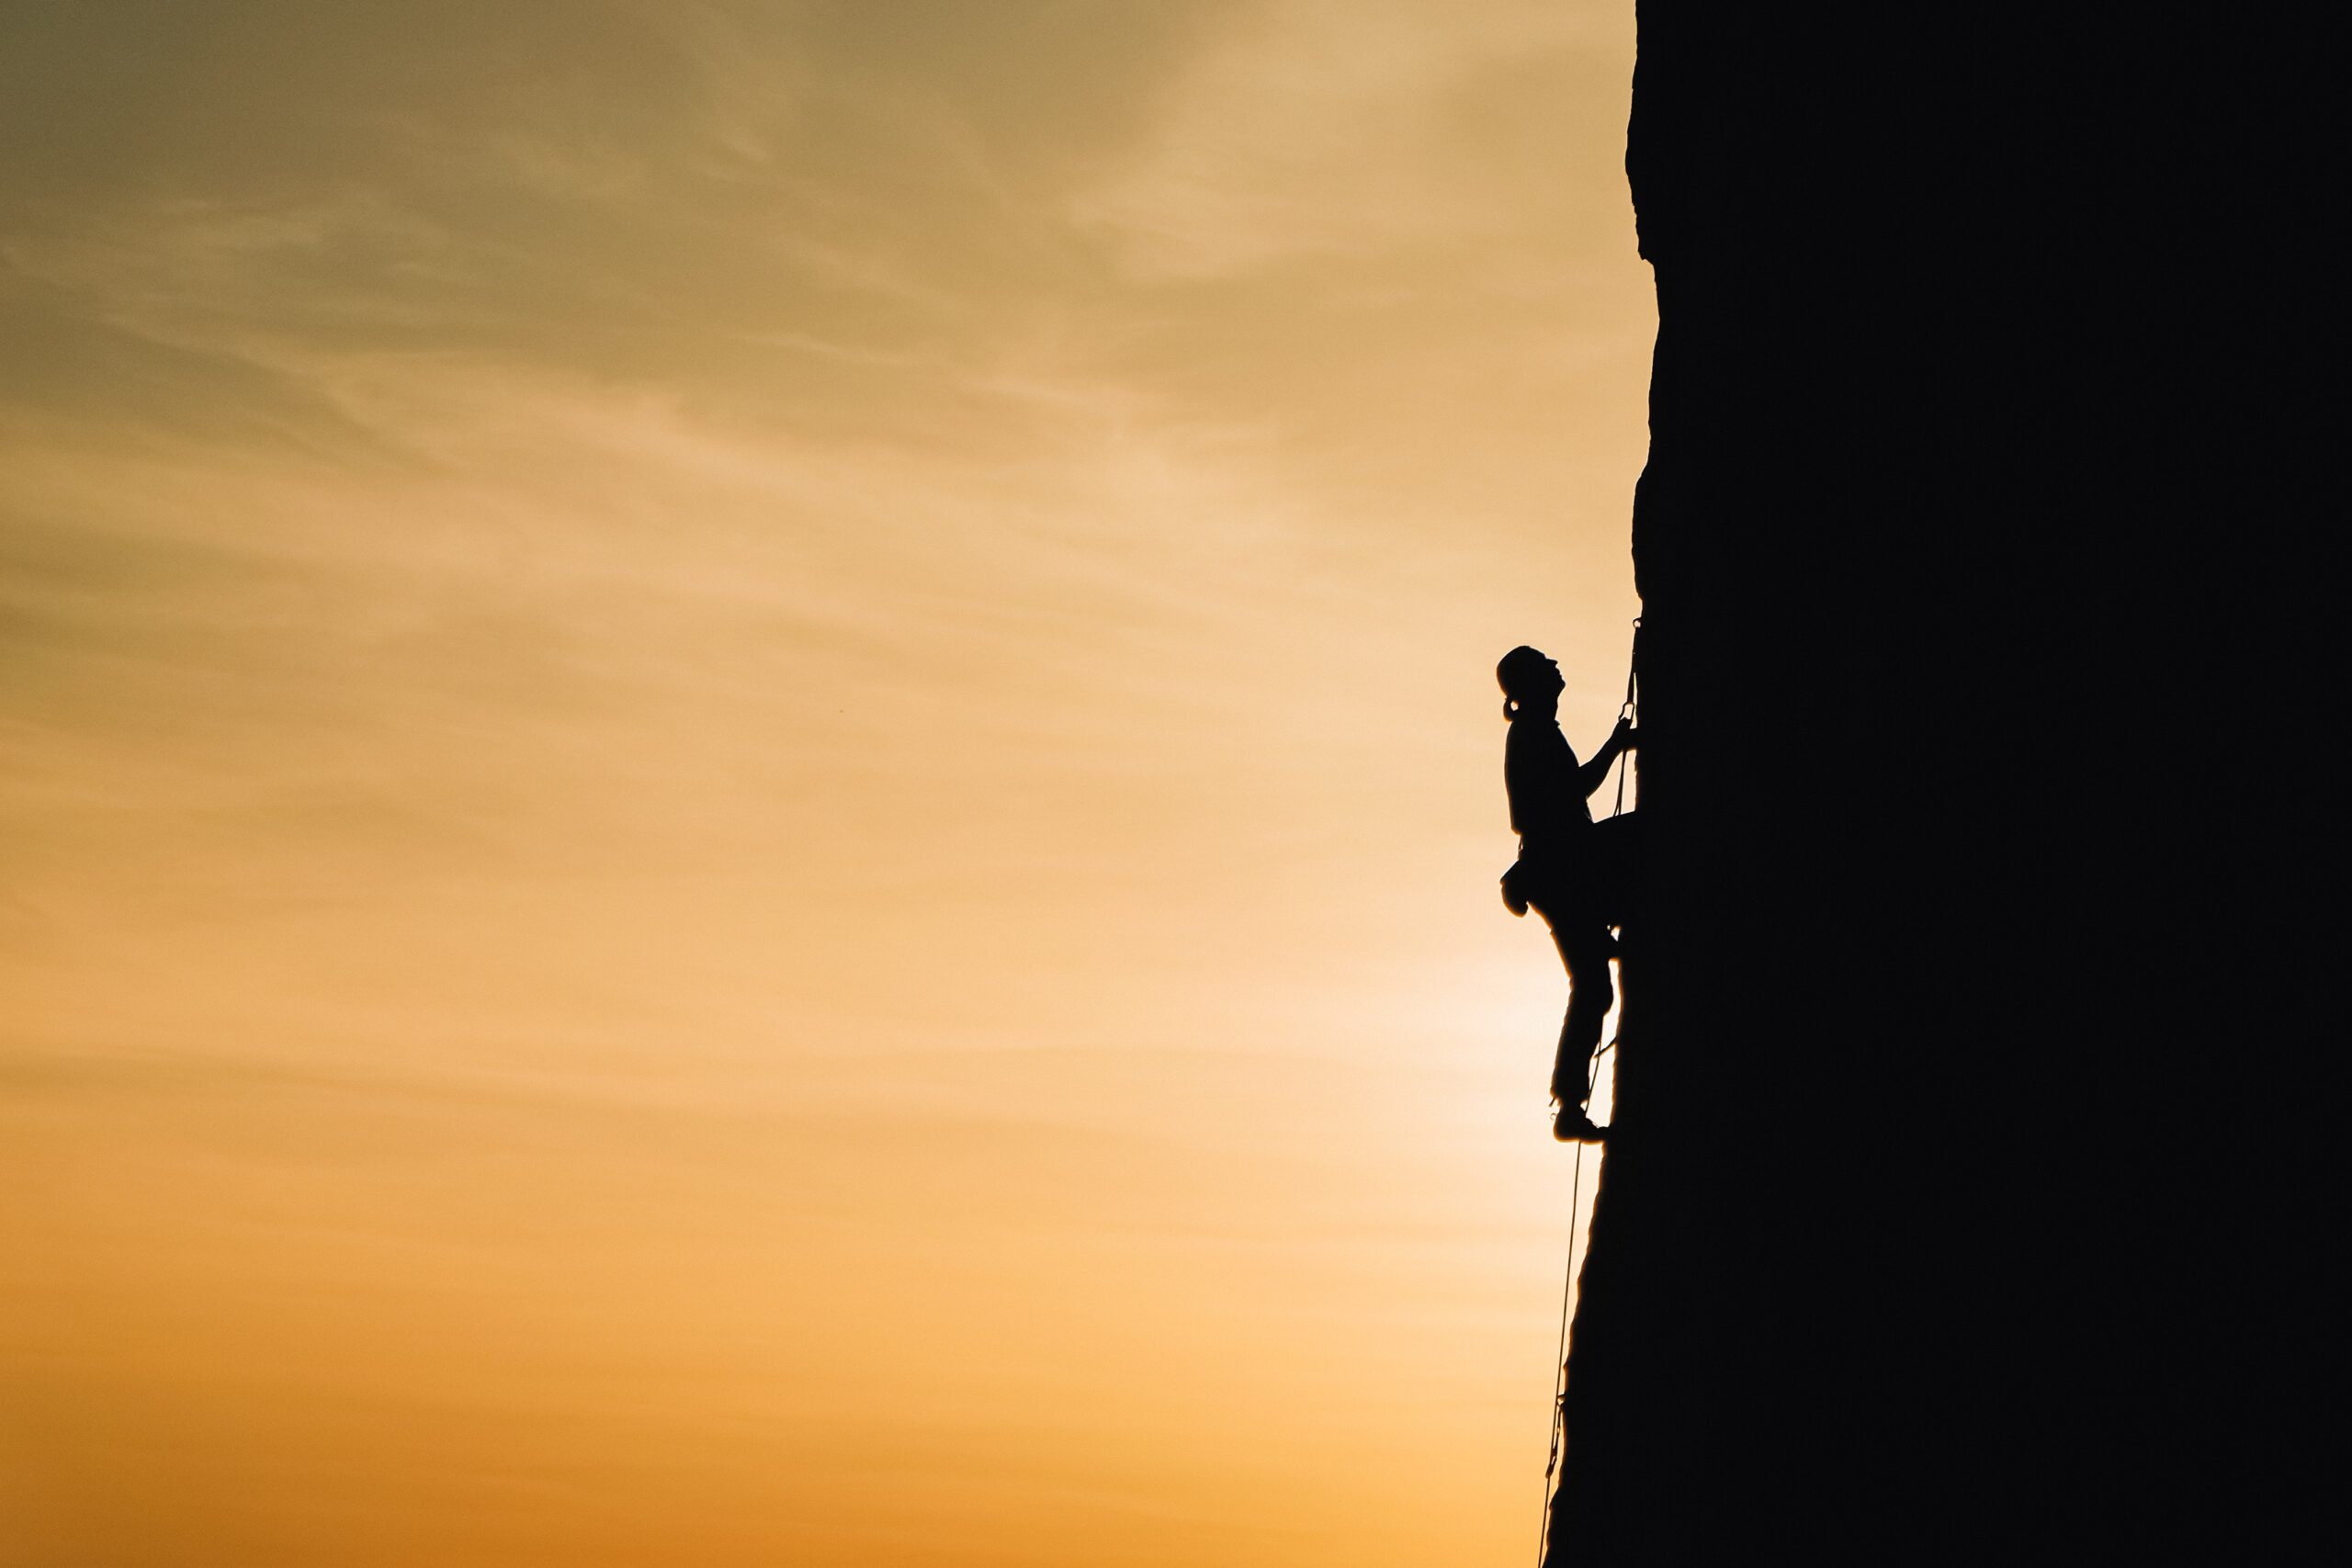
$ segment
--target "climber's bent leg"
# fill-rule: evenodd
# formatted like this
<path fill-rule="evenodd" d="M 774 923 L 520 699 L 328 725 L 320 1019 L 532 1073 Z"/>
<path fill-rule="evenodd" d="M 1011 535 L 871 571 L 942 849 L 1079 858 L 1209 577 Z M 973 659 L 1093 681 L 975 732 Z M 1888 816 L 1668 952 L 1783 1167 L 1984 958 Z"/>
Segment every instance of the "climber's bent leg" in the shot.
<path fill-rule="evenodd" d="M 1554 924 L 1554 936 L 1572 988 L 1557 1047 L 1551 1089 L 1564 1110 L 1584 1106 L 1589 1096 L 1590 1065 L 1599 1046 L 1605 1018 L 1615 1001 L 1610 968 L 1611 943 L 1607 930 L 1597 919 L 1562 920 Z"/>

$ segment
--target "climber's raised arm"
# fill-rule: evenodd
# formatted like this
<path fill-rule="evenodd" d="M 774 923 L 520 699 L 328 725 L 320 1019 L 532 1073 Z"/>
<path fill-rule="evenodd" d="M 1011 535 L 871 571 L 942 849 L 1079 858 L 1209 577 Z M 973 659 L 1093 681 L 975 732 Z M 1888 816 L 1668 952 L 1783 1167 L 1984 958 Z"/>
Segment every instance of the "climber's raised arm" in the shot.
<path fill-rule="evenodd" d="M 1577 784 L 1582 798 L 1589 798 L 1600 790 L 1606 783 L 1611 768 L 1623 751 L 1638 747 L 1637 736 L 1630 718 L 1621 718 L 1608 739 L 1590 760 L 1577 768 Z"/>

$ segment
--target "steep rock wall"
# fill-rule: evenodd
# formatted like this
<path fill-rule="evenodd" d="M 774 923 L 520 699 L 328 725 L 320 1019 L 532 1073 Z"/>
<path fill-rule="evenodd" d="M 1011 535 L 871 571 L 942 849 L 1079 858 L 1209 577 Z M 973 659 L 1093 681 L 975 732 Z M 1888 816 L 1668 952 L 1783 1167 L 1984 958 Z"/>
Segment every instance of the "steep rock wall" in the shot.
<path fill-rule="evenodd" d="M 2279 879 L 2278 852 L 2210 808 L 2250 721 L 2248 682 L 2312 666 L 2303 630 L 2259 606 L 2312 563 L 2278 513 L 2303 502 L 2277 460 L 2283 411 L 2244 378 L 2286 351 L 2252 327 L 2263 260 L 2242 231 L 2250 78 L 2198 74 L 2195 39 L 2123 40 L 2047 14 L 2011 24 L 1899 8 L 1808 10 L 1644 4 L 1627 167 L 1661 313 L 1634 547 L 1645 624 L 1640 799 L 1649 852 L 1643 898 L 1627 927 L 1617 1112 L 1573 1335 L 1566 1460 L 1554 1510 L 1552 1563 L 1984 1561 L 2036 1547 L 2111 1561 L 2242 1502 L 2216 1472 L 2186 1387 L 2241 1387 L 2242 1282 L 2267 1264 L 2213 1180 L 2246 1124 L 2213 1091 L 2233 1056 L 2236 989 L 2262 979 L 2237 933 Z M 2272 1019 L 2308 1016 L 2281 986 Z M 2295 1080 L 2305 1055 L 2266 1053 Z"/>

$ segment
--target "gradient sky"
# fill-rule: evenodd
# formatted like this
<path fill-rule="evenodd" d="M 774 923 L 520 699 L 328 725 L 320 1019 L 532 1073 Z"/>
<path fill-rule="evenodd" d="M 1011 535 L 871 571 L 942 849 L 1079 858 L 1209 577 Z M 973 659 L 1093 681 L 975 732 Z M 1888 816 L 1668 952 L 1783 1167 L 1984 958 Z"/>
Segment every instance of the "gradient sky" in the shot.
<path fill-rule="evenodd" d="M 1536 1525 L 1572 1156 L 1548 1141 L 1544 1082 L 1565 985 L 1541 927 L 1507 917 L 1497 655 L 1525 639 L 1561 657 L 1570 740 L 1589 749 L 1614 716 L 1634 604 L 1626 541 L 1654 317 L 1622 173 L 1633 7 L 1524 0 L 844 0 L 841 3 L 30 0 L 0 11 L 0 1562 L 42 1568 L 1151 1564 L 1290 1568 L 1523 1562 Z"/>

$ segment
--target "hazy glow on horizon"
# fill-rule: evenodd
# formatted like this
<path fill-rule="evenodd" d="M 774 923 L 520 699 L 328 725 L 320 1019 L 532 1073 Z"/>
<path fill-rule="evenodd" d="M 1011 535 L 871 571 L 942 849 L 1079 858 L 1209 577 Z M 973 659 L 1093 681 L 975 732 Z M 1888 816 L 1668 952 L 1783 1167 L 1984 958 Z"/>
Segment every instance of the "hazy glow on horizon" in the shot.
<path fill-rule="evenodd" d="M 0 822 L 11 878 L 0 908 L 0 1563 L 144 1565 L 1167 1564 L 1289 1568 L 1518 1562 L 1532 1545 L 1570 1168 L 1547 1137 L 1543 1086 L 1564 987 L 1540 925 L 1506 916 L 1497 655 L 1525 639 L 1561 658 L 1570 739 L 1589 748 L 1614 716 L 1634 603 L 1626 536 L 1655 318 L 1622 175 L 1633 8 L 1521 0 L 497 5 L 122 2 L 0 16 Z"/>

